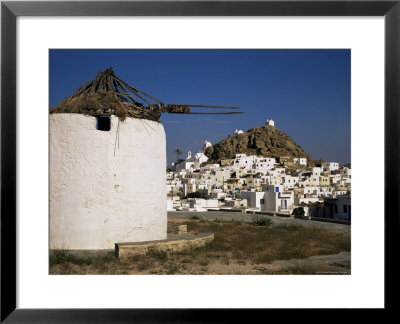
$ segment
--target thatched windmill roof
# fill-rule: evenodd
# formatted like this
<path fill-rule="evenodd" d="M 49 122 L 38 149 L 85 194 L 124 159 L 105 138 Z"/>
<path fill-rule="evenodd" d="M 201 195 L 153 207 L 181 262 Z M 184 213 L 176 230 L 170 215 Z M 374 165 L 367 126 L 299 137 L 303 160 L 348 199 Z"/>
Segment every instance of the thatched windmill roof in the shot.
<path fill-rule="evenodd" d="M 158 121 L 161 114 L 161 101 L 131 86 L 117 77 L 111 67 L 109 69 L 98 73 L 95 79 L 87 84 L 78 88 L 73 94 L 53 109 L 50 109 L 50 113 L 78 113 L 92 116 L 111 115 L 116 115 L 122 120 L 128 117 L 147 119 Z"/>
<path fill-rule="evenodd" d="M 78 88 L 73 94 L 53 109 L 50 109 L 50 113 L 78 113 L 93 116 L 112 115 L 116 115 L 122 120 L 128 117 L 158 121 L 162 112 L 186 114 L 235 114 L 243 112 L 218 112 L 214 113 L 202 112 L 190 112 L 190 107 L 231 109 L 240 109 L 237 107 L 215 106 L 170 104 L 166 105 L 161 101 L 146 93 L 128 84 L 116 76 L 111 66 L 109 69 L 98 73 L 95 79 L 87 84 Z"/>

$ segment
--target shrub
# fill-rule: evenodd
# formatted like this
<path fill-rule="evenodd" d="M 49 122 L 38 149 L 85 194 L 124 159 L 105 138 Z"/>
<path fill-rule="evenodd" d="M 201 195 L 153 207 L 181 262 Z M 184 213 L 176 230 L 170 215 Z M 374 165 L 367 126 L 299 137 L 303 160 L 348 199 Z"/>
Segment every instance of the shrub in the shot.
<path fill-rule="evenodd" d="M 270 227 L 272 224 L 273 226 L 273 222 L 270 218 L 264 217 L 260 217 L 257 215 L 253 215 L 252 218 L 252 224 L 259 226 Z"/>
<path fill-rule="evenodd" d="M 298 207 L 294 209 L 292 213 L 296 218 L 302 218 L 305 214 L 304 208 L 302 207 Z"/>
<path fill-rule="evenodd" d="M 196 215 L 193 215 L 189 218 L 192 220 L 199 220 L 200 218 L 200 217 Z"/>
<path fill-rule="evenodd" d="M 257 225 L 261 226 L 270 227 L 273 223 L 274 222 L 270 219 L 265 217 L 261 217 Z"/>

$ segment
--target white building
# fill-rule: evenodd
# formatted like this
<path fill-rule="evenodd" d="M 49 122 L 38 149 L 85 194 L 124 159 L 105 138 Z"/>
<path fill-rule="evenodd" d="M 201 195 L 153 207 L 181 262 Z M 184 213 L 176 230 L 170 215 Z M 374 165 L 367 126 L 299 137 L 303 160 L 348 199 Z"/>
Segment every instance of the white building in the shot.
<path fill-rule="evenodd" d="M 212 143 L 206 140 L 204 144 L 204 148 L 211 147 L 212 145 Z"/>
<path fill-rule="evenodd" d="M 271 173 L 261 177 L 264 179 L 265 179 L 265 184 L 274 185 L 281 185 L 282 181 L 281 177 L 280 175 L 276 175 Z"/>
<path fill-rule="evenodd" d="M 294 158 L 293 161 L 295 163 L 299 163 L 297 164 L 301 165 L 307 166 L 307 159 L 305 158 Z"/>
<path fill-rule="evenodd" d="M 279 174 L 284 175 L 286 171 L 286 169 L 284 168 L 274 168 L 274 172 L 275 171 Z"/>
<path fill-rule="evenodd" d="M 272 120 L 268 119 L 267 118 L 265 125 L 271 126 L 275 126 L 274 121 L 271 119 Z"/>
<path fill-rule="evenodd" d="M 323 162 L 322 165 L 322 169 L 323 167 L 324 171 L 334 171 L 339 169 L 339 163 L 335 162 Z"/>
<path fill-rule="evenodd" d="M 225 181 L 230 178 L 230 174 L 229 170 L 225 170 L 221 169 L 222 170 L 216 170 L 210 173 L 210 178 L 211 182 L 217 186 L 222 186 Z"/>
<path fill-rule="evenodd" d="M 302 197 L 300 198 L 299 199 L 299 204 L 303 203 L 307 204 L 312 203 L 320 202 L 322 198 L 314 197 Z"/>
<path fill-rule="evenodd" d="M 294 202 L 294 191 L 285 191 L 283 187 L 284 186 L 262 185 L 262 189 L 264 192 L 264 199 L 260 202 L 261 211 L 291 211 L 294 207 L 293 208 Z"/>
<path fill-rule="evenodd" d="M 282 183 L 285 189 L 289 189 L 298 186 L 299 180 L 299 178 L 297 177 L 292 176 L 288 175 L 284 175 L 280 178 L 282 179 Z"/>
<path fill-rule="evenodd" d="M 178 164 L 175 165 L 177 171 L 183 170 L 200 169 L 200 165 L 203 163 L 208 161 L 208 158 L 204 153 L 200 152 L 196 153 L 193 157 L 190 150 L 189 152 L 188 150 L 186 159 L 182 162 Z"/>
<path fill-rule="evenodd" d="M 244 186 L 248 189 L 256 189 L 260 187 L 262 183 L 262 181 L 261 177 L 249 176 L 245 178 L 244 177 L 242 186 Z"/>
<path fill-rule="evenodd" d="M 220 169 L 220 164 L 207 164 L 207 165 L 200 167 L 200 171 L 206 173 L 208 173 L 215 170 Z"/>
<path fill-rule="evenodd" d="M 240 196 L 241 199 L 246 199 L 247 201 L 247 206 L 249 207 L 256 208 L 260 209 L 262 199 L 264 199 L 265 192 L 249 191 L 241 191 Z"/>
<path fill-rule="evenodd" d="M 193 168 L 196 169 L 200 169 L 201 164 L 208 161 L 208 157 L 203 153 L 201 152 L 199 152 L 195 154 L 193 161 Z"/>
<path fill-rule="evenodd" d="M 252 169 L 257 159 L 257 156 L 246 156 L 246 154 L 236 154 L 232 168 L 239 168 L 243 167 L 247 169 Z"/>
<path fill-rule="evenodd" d="M 194 162 L 192 162 L 184 161 L 180 163 L 175 165 L 177 171 L 185 170 L 189 170 L 193 169 Z"/>
<path fill-rule="evenodd" d="M 338 195 L 337 197 L 338 201 L 337 199 L 338 212 L 335 218 L 344 220 L 348 220 L 351 221 L 351 195 Z"/>
<path fill-rule="evenodd" d="M 344 167 L 340 169 L 340 175 L 344 178 L 351 178 L 351 169 L 347 167 Z"/>
<path fill-rule="evenodd" d="M 330 184 L 332 185 L 336 185 L 340 183 L 341 177 L 341 175 L 339 174 L 331 174 L 333 175 L 329 175 L 330 180 Z"/>
<path fill-rule="evenodd" d="M 194 163 L 192 158 L 191 151 L 188 151 L 187 154 L 187 156 L 185 160 L 178 164 L 175 164 L 176 171 L 187 170 L 191 170 L 193 167 Z"/>
<path fill-rule="evenodd" d="M 319 167 L 313 167 L 312 170 L 312 176 L 317 177 L 319 177 L 322 171 L 323 170 Z"/>
<path fill-rule="evenodd" d="M 167 199 L 167 211 L 171 211 L 175 210 L 173 207 L 173 200 L 171 199 Z"/>
<path fill-rule="evenodd" d="M 304 195 L 307 196 L 313 196 L 317 197 L 318 195 L 318 190 L 317 188 L 319 187 L 309 186 L 305 186 L 304 189 Z"/>
<path fill-rule="evenodd" d="M 211 199 L 213 199 L 222 200 L 226 198 L 227 194 L 220 189 L 217 189 L 213 190 L 213 191 L 211 195 Z"/>
<path fill-rule="evenodd" d="M 311 216 L 317 217 L 328 218 L 351 221 L 351 195 L 339 195 L 335 198 L 328 197 L 324 198 L 324 202 L 323 206 L 317 206 L 311 207 Z"/>
<path fill-rule="evenodd" d="M 235 134 L 236 135 L 244 133 L 242 130 L 235 129 L 234 135 Z"/>
<path fill-rule="evenodd" d="M 264 158 L 256 158 L 255 161 L 253 168 L 257 170 L 257 172 L 265 172 L 265 171 L 273 169 L 275 165 L 275 158 L 266 158 L 262 157 Z"/>
<path fill-rule="evenodd" d="M 195 198 L 191 198 L 187 200 L 187 201 L 189 205 L 189 208 L 192 208 L 197 211 L 207 211 L 207 208 L 218 208 L 219 206 L 219 201 L 216 199 L 207 199 Z"/>

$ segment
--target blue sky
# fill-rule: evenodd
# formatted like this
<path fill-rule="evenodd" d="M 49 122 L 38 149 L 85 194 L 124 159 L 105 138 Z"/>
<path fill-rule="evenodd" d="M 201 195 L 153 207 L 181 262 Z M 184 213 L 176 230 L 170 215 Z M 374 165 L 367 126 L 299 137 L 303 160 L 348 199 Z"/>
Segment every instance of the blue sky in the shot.
<path fill-rule="evenodd" d="M 161 121 L 164 125 L 167 136 L 167 159 L 169 165 L 176 160 L 175 150 L 179 148 L 185 155 L 187 150 L 194 152 L 200 150 L 206 140 L 215 143 L 233 134 L 236 128 L 244 131 L 264 124 L 266 119 L 273 119 L 277 128 L 287 133 L 314 159 L 322 158 L 326 161 L 336 161 L 342 164 L 350 162 L 350 149 L 351 55 L 350 50 L 50 50 L 50 107 L 54 107 L 71 94 L 81 85 L 94 79 L 98 72 L 112 66 L 117 76 L 132 85 L 152 95 L 165 103 L 239 106 L 244 113 L 239 115 L 192 115 L 162 114 Z"/>

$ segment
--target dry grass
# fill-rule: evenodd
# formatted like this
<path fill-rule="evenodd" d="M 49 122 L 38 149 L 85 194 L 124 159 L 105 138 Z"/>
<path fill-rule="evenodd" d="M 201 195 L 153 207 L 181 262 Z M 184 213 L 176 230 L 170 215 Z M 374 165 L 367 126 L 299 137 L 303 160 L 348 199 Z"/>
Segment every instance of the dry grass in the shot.
<path fill-rule="evenodd" d="M 76 97 L 69 97 L 56 107 L 50 110 L 50 114 L 59 113 L 77 113 L 91 116 L 114 115 L 118 117 L 122 121 L 129 117 L 153 120 L 158 121 L 160 117 L 161 111 L 160 109 L 152 109 L 145 107 L 134 109 L 129 109 L 116 97 L 115 93 L 108 91 L 102 91 L 102 92 L 86 94 Z"/>
<path fill-rule="evenodd" d="M 215 240 L 204 247 L 177 253 L 151 252 L 144 256 L 136 256 L 123 263 L 111 255 L 88 258 L 73 256 L 66 253 L 53 254 L 50 260 L 50 274 L 57 274 L 287 274 L 309 274 L 316 273 L 320 270 L 330 270 L 314 265 L 310 266 L 304 265 L 292 267 L 291 269 L 276 269 L 270 266 L 273 261 L 296 259 L 304 259 L 311 256 L 336 254 L 340 252 L 350 251 L 350 236 L 312 227 L 278 226 L 264 227 L 245 223 L 196 220 L 183 220 L 188 226 L 188 231 L 192 233 L 211 232 L 215 235 Z"/>

